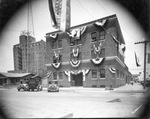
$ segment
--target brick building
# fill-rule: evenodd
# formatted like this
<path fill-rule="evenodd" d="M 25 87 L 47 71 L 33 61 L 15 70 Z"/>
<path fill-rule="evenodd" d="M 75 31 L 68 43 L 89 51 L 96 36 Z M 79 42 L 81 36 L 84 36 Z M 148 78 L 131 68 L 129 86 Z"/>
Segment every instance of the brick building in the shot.
<path fill-rule="evenodd" d="M 20 73 L 18 72 L 26 73 L 24 72 L 28 73 L 39 74 L 42 78 L 45 74 L 46 70 L 45 62 L 46 62 L 45 54 L 46 56 L 46 45 L 45 41 L 41 40 L 41 41 L 36 42 L 35 38 L 29 35 L 27 35 L 24 31 L 20 36 L 19 38 L 20 42 L 19 44 L 14 45 L 13 49 L 14 57 L 14 71 L 12 72 Z"/>
<path fill-rule="evenodd" d="M 111 87 L 115 88 L 130 82 L 132 79 L 132 74 L 128 70 L 128 68 L 124 62 L 125 42 L 123 37 L 121 31 L 118 20 L 116 15 L 112 15 L 107 17 L 90 22 L 83 24 L 77 26 L 71 27 L 69 32 L 63 32 L 59 31 L 51 32 L 46 34 L 46 44 L 47 60 L 46 64 L 48 75 L 48 80 L 58 80 L 59 86 L 64 87 L 76 86 L 91 87 Z"/>

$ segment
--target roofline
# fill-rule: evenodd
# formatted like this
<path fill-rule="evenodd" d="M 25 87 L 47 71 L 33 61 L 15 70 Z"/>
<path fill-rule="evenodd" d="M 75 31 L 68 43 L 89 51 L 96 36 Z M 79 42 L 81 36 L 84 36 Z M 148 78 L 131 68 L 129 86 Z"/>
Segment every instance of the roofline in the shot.
<path fill-rule="evenodd" d="M 97 22 L 97 21 L 111 18 L 117 18 L 116 14 L 115 14 L 105 17 L 92 21 L 85 23 L 77 25 L 70 27 L 70 29 L 73 29 L 79 27 L 88 25 L 94 23 L 92 22 Z M 62 31 L 60 30 L 56 30 L 58 31 L 55 31 L 47 33 L 45 34 L 47 35 L 55 33 L 62 33 Z M 117 19 L 117 21 L 118 21 L 118 20 Z"/>

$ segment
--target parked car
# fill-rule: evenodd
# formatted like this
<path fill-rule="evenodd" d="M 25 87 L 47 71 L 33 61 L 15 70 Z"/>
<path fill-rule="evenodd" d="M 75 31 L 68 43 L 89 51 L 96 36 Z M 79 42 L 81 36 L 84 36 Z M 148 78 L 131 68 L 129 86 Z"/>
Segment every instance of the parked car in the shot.
<path fill-rule="evenodd" d="M 20 84 L 17 88 L 18 91 L 22 90 L 21 89 L 25 91 L 28 91 L 29 89 L 28 84 L 24 83 L 25 84 L 21 83 Z"/>
<path fill-rule="evenodd" d="M 34 91 L 36 88 L 37 91 L 41 91 L 43 88 L 42 87 L 37 80 L 31 79 L 27 82 L 28 86 L 28 91 L 31 91 L 29 90 Z"/>
<path fill-rule="evenodd" d="M 145 83 L 145 87 L 150 87 L 150 80 L 146 80 Z M 141 81 L 141 85 L 144 86 L 144 81 Z"/>
<path fill-rule="evenodd" d="M 59 92 L 59 90 L 58 81 L 49 81 L 48 90 L 47 88 L 48 92 Z"/>

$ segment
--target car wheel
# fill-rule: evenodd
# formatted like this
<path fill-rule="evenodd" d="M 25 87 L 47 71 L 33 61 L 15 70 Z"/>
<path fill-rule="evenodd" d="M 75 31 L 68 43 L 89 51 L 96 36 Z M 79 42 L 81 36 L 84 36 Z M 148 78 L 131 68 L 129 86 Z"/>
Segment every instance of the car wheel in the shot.
<path fill-rule="evenodd" d="M 20 91 L 20 89 L 17 90 Z"/>

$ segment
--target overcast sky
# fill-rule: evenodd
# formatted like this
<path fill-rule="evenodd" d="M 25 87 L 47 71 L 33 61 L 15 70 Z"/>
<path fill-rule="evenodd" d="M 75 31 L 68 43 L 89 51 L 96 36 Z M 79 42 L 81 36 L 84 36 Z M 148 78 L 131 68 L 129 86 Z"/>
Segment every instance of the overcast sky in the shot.
<path fill-rule="evenodd" d="M 144 48 L 142 44 L 138 45 L 133 44 L 138 41 L 144 40 L 144 35 L 145 35 L 141 27 L 133 17 L 127 12 L 128 11 L 118 4 L 109 0 L 71 0 L 71 26 L 73 26 L 77 25 L 91 21 L 105 17 L 111 15 L 116 14 L 118 18 L 122 32 L 126 44 L 125 61 L 125 62 L 129 68 L 130 72 L 134 74 L 134 73 L 138 73 L 143 71 L 143 66 Z M 18 11 L 8 23 L 3 30 L 2 34 L 0 37 L 2 41 L 0 45 L 0 72 L 6 72 L 9 70 L 13 70 L 14 68 L 13 55 L 13 45 L 19 43 L 19 37 L 22 30 L 26 30 L 27 28 L 27 7 L 26 5 L 19 11 Z M 32 3 L 33 18 L 34 24 L 34 29 L 36 40 L 38 41 L 42 39 L 45 41 L 45 37 L 46 33 L 54 31 L 55 29 L 51 27 L 51 23 L 50 14 L 48 6 L 48 0 L 34 0 Z M 134 52 L 138 53 L 141 64 L 141 68 L 136 66 Z"/>

